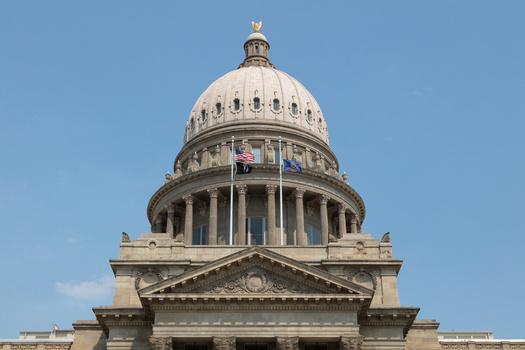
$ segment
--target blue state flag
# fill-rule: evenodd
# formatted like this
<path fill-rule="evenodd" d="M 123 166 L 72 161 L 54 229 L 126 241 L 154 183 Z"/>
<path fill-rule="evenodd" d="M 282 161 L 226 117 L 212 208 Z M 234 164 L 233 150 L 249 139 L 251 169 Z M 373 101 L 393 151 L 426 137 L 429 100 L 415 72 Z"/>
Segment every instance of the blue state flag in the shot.
<path fill-rule="evenodd" d="M 301 173 L 302 171 L 302 163 L 298 162 L 290 161 L 292 160 L 283 159 L 283 171 L 293 172 L 297 172 Z"/>

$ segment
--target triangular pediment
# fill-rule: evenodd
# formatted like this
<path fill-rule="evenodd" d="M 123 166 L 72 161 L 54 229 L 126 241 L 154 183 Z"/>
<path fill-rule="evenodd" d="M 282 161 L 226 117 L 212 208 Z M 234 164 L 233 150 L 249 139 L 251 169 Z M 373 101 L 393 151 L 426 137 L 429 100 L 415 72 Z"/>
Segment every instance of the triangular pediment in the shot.
<path fill-rule="evenodd" d="M 322 299 L 370 301 L 373 295 L 373 290 L 361 286 L 317 268 L 310 266 L 267 249 L 258 246 L 249 248 L 225 257 L 177 276 L 172 277 L 139 290 L 139 296 L 143 301 L 155 299 L 190 299 L 197 300 L 213 298 L 249 298 L 253 297 L 262 298 L 290 298 L 299 297 L 317 300 Z"/>

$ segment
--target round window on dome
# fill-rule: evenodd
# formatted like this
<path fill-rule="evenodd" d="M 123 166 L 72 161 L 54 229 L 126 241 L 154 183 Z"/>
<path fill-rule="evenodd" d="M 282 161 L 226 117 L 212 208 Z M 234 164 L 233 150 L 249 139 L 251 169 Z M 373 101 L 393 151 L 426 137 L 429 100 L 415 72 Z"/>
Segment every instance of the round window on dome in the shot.
<path fill-rule="evenodd" d="M 222 110 L 222 108 L 221 103 L 217 103 L 216 106 L 217 113 L 218 115 L 221 114 Z"/>
<path fill-rule="evenodd" d="M 279 101 L 278 99 L 274 99 L 273 102 L 273 109 L 274 111 L 278 111 L 279 109 Z"/>
<path fill-rule="evenodd" d="M 239 99 L 235 99 L 234 102 L 234 110 L 237 111 L 240 109 L 240 103 Z"/>
<path fill-rule="evenodd" d="M 295 115 L 297 114 L 297 105 L 296 103 L 292 103 L 292 114 Z"/>
<path fill-rule="evenodd" d="M 260 107 L 260 99 L 256 97 L 253 100 L 253 105 L 255 110 L 258 110 Z"/>

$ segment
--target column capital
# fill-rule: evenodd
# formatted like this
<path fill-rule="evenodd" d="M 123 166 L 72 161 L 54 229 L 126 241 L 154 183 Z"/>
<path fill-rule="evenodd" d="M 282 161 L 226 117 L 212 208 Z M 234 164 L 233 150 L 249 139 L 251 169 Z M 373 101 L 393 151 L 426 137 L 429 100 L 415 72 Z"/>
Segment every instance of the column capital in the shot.
<path fill-rule="evenodd" d="M 266 193 L 269 195 L 275 195 L 277 187 L 279 186 L 275 185 L 268 185 L 267 183 L 266 188 Z"/>
<path fill-rule="evenodd" d="M 277 340 L 277 350 L 299 350 L 299 337 L 277 337 L 276 342 Z"/>
<path fill-rule="evenodd" d="M 169 338 L 164 338 L 151 336 L 149 339 L 150 346 L 151 350 L 173 350 L 173 345 L 172 338 L 168 337 Z"/>
<path fill-rule="evenodd" d="M 173 203 L 169 203 L 166 207 L 168 213 L 174 213 L 175 211 L 175 204 Z"/>
<path fill-rule="evenodd" d="M 357 224 L 358 220 L 358 218 L 357 214 L 353 213 L 351 215 L 350 222 L 353 224 Z"/>
<path fill-rule="evenodd" d="M 341 214 L 345 214 L 348 209 L 348 207 L 344 204 L 340 203 L 339 205 L 338 203 L 338 213 Z"/>
<path fill-rule="evenodd" d="M 362 346 L 364 339 L 364 337 L 359 335 L 360 336 L 348 337 L 340 337 L 339 346 L 339 350 L 362 350 Z"/>
<path fill-rule="evenodd" d="M 236 185 L 237 191 L 239 195 L 246 195 L 248 190 L 247 185 Z"/>
<path fill-rule="evenodd" d="M 213 350 L 235 350 L 236 348 L 236 338 L 234 337 L 213 337 Z"/>
<path fill-rule="evenodd" d="M 296 188 L 293 193 L 294 193 L 295 197 L 298 198 L 303 198 L 304 194 L 306 191 L 305 189 L 301 188 Z"/>
<path fill-rule="evenodd" d="M 161 214 L 158 214 L 155 218 L 155 223 L 157 224 L 161 224 L 164 220 L 164 219 Z"/>
<path fill-rule="evenodd" d="M 218 197 L 220 194 L 221 193 L 219 189 L 217 188 L 210 188 L 212 189 L 208 189 L 207 191 L 209 194 L 211 199 L 212 198 L 218 198 Z"/>
<path fill-rule="evenodd" d="M 185 194 L 187 195 L 183 195 L 182 198 L 185 201 L 186 205 L 193 204 L 194 200 L 194 196 L 191 194 Z"/>
<path fill-rule="evenodd" d="M 324 195 L 319 195 L 319 201 L 321 205 L 326 205 L 330 199 L 330 197 L 327 197 L 329 196 L 322 194 Z"/>

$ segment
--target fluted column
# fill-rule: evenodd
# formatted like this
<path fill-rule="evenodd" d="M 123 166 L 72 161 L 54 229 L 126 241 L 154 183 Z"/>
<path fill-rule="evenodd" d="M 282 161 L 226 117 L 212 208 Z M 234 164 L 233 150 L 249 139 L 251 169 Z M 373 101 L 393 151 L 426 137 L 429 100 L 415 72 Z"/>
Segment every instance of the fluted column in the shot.
<path fill-rule="evenodd" d="M 186 206 L 185 220 L 184 235 L 184 243 L 189 246 L 192 242 L 192 238 L 193 216 L 193 203 L 194 199 L 192 195 L 191 194 L 187 194 L 182 197 L 184 199 Z"/>
<path fill-rule="evenodd" d="M 296 200 L 296 239 L 297 245 L 302 246 L 307 246 L 307 241 L 306 236 L 304 228 L 304 216 L 303 201 L 303 197 L 305 190 L 301 188 L 295 188 L 294 193 Z"/>
<path fill-rule="evenodd" d="M 346 232 L 346 212 L 347 208 L 344 204 L 340 204 L 338 205 L 339 225 L 339 236 L 341 239 Z"/>
<path fill-rule="evenodd" d="M 267 200 L 268 206 L 268 225 L 269 245 L 278 245 L 280 241 L 279 240 L 276 233 L 276 221 L 275 200 L 275 196 L 277 185 L 266 185 Z"/>
<path fill-rule="evenodd" d="M 155 229 L 156 233 L 161 233 L 163 230 L 163 221 L 164 223 L 163 215 L 159 214 L 157 214 L 155 221 Z"/>
<path fill-rule="evenodd" d="M 350 233 L 357 233 L 357 216 L 354 212 L 353 214 L 352 212 L 350 222 L 351 223 L 350 228 Z"/>
<path fill-rule="evenodd" d="M 213 245 L 217 245 L 217 222 L 218 218 L 217 205 L 218 204 L 217 199 L 220 192 L 217 188 L 213 188 L 207 190 L 210 196 L 209 224 L 208 237 L 208 244 Z"/>
<path fill-rule="evenodd" d="M 174 238 L 174 218 L 175 206 L 172 202 L 166 207 L 167 211 L 167 219 L 166 234 L 167 232 L 170 238 Z"/>
<path fill-rule="evenodd" d="M 325 195 L 321 195 L 319 196 L 320 208 L 321 230 L 321 244 L 323 245 L 327 245 L 328 243 L 328 220 L 327 205 L 329 199 L 331 199 L 327 196 Z"/>
<path fill-rule="evenodd" d="M 237 229 L 238 227 L 236 239 L 235 241 L 237 245 L 246 245 L 245 235 L 246 237 L 246 201 L 247 185 L 237 185 L 238 199 L 238 222 Z"/>

